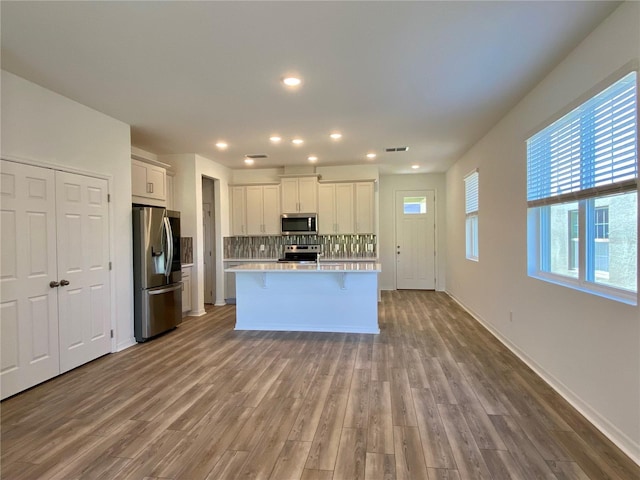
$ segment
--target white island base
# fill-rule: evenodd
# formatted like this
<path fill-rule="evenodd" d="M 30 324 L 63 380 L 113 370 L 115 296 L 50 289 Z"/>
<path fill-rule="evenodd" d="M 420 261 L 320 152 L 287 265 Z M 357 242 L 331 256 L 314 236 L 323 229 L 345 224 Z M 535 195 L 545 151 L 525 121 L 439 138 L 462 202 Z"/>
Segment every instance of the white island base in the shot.
<path fill-rule="evenodd" d="M 234 267 L 225 270 L 236 274 L 236 330 L 303 331 L 361 333 L 379 333 L 378 318 L 378 274 L 381 270 L 379 264 L 350 263 L 310 265 L 300 264 L 251 264 Z"/>

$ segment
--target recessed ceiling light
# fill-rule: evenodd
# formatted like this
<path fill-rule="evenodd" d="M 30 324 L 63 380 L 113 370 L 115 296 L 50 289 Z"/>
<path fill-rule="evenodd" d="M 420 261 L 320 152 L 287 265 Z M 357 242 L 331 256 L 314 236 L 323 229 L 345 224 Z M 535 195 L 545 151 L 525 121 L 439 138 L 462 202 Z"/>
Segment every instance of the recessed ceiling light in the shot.
<path fill-rule="evenodd" d="M 338 132 L 335 132 L 330 134 L 330 138 L 332 138 L 334 140 L 339 140 L 342 136 L 342 134 Z"/>
<path fill-rule="evenodd" d="M 296 145 L 300 145 L 304 143 L 304 140 L 300 138 L 294 138 L 292 141 L 293 144 Z"/>
<path fill-rule="evenodd" d="M 250 158 L 245 158 L 244 161 L 244 163 L 248 165 L 252 165 L 254 164 L 254 160 Z"/>
<path fill-rule="evenodd" d="M 302 82 L 301 78 L 293 76 L 288 76 L 284 78 L 283 77 L 282 81 L 285 86 L 290 87 L 295 87 L 300 86 Z"/>
<path fill-rule="evenodd" d="M 412 169 L 416 169 L 420 168 L 420 166 L 416 164 L 411 166 Z"/>
<path fill-rule="evenodd" d="M 376 154 L 374 153 L 368 153 L 366 156 L 367 158 L 372 159 L 376 157 Z"/>
<path fill-rule="evenodd" d="M 273 143 L 278 143 L 282 140 L 280 136 L 275 135 L 270 137 L 270 141 Z"/>
<path fill-rule="evenodd" d="M 308 161 L 312 162 L 316 162 L 318 159 L 318 157 L 313 155 L 308 157 Z"/>
<path fill-rule="evenodd" d="M 228 144 L 226 142 L 220 141 L 215 144 L 217 148 L 223 150 L 227 148 L 228 146 Z"/>

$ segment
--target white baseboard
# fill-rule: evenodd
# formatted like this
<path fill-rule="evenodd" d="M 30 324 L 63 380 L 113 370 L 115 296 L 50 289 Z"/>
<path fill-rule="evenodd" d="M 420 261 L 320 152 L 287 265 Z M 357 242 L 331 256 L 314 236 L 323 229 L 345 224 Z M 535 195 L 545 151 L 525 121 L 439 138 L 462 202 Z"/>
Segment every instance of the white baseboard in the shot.
<path fill-rule="evenodd" d="M 136 345 L 137 342 L 136 342 L 134 337 L 130 337 L 124 341 L 117 344 L 115 352 L 119 352 L 126 349 Z"/>
<path fill-rule="evenodd" d="M 458 298 L 450 292 L 445 290 L 447 294 L 516 356 L 528 366 L 552 388 L 577 410 L 594 426 L 637 464 L 640 465 L 640 445 L 614 425 L 562 382 L 541 366 L 521 349 L 505 337 L 489 322 L 463 304 Z"/>

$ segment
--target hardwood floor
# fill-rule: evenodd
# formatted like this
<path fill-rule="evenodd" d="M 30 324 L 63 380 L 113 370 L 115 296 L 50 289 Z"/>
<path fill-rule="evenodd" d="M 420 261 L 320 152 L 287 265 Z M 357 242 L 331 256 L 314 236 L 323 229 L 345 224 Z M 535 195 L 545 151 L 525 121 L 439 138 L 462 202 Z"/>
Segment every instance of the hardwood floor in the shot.
<path fill-rule="evenodd" d="M 381 335 L 255 332 L 234 332 L 234 306 L 214 307 L 203 317 L 187 319 L 177 330 L 155 340 L 100 359 L 1 403 L 1 478 L 6 479 L 214 479 L 333 480 L 382 479 L 389 480 L 500 479 L 640 479 L 640 468 L 623 454 L 444 293 L 413 291 L 384 292 L 380 310 Z"/>

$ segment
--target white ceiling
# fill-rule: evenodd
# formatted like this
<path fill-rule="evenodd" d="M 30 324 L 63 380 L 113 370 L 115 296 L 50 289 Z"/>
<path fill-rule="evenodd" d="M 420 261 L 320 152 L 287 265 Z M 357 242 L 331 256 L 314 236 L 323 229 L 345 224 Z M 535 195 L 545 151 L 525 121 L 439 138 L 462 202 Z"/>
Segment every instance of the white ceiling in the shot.
<path fill-rule="evenodd" d="M 619 2 L 574 1 L 428 2 L 237 2 L 54 2 L 1 2 L 2 68 L 131 125 L 133 145 L 158 154 L 195 152 L 232 168 L 247 168 L 242 161 L 245 154 L 268 154 L 267 160 L 257 160 L 253 168 L 307 165 L 307 155 L 318 155 L 317 165 L 379 164 L 382 173 L 406 173 L 414 162 L 420 165 L 420 172 L 445 171 L 600 22 L 617 7 Z M 305 81 L 297 91 L 287 91 L 279 81 L 287 72 L 298 72 Z M 385 147 L 409 146 L 407 153 L 384 153 Z M 276 132 L 284 138 L 279 146 L 270 145 L 269 136 Z M 220 153 L 214 145 L 219 139 L 229 142 L 228 150 Z M 337 129 L 345 136 L 338 142 L 330 141 L 328 134 Z M 294 136 L 305 138 L 305 145 L 296 148 L 289 141 Z M 364 157 L 370 150 L 379 154 L 373 162 Z"/>

